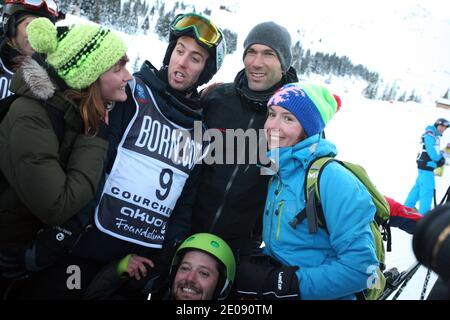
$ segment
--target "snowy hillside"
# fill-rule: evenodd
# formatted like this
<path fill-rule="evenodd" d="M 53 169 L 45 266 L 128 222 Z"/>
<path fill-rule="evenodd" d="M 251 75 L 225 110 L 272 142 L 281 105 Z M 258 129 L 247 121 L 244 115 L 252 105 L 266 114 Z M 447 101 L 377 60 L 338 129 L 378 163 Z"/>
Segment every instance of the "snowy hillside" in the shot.
<path fill-rule="evenodd" d="M 248 0 L 244 1 L 228 0 L 147 0 L 150 9 L 156 6 L 156 12 L 153 16 L 147 12 L 150 28 L 150 35 L 146 37 L 139 37 L 131 49 L 132 66 L 135 60 L 149 59 L 157 66 L 161 63 L 162 57 L 160 47 L 164 46 L 153 32 L 159 16 L 158 11 L 163 4 L 166 13 L 170 12 L 178 3 L 176 13 L 195 10 L 210 17 L 223 29 L 228 29 L 238 34 L 237 50 L 234 55 L 225 59 L 225 66 L 214 79 L 219 80 L 228 80 L 241 66 L 242 44 L 250 29 L 259 22 L 272 20 L 283 25 L 290 31 L 294 44 L 299 40 L 303 49 L 349 57 L 354 65 L 362 64 L 371 71 L 378 73 L 383 81 L 380 85 L 381 94 L 384 87 L 393 85 L 397 86 L 397 99 L 406 90 L 409 94 L 414 88 L 425 104 L 431 104 L 448 90 L 450 79 L 450 61 L 447 56 L 450 51 L 450 11 L 446 2 L 442 0 L 430 0 L 425 2 L 420 0 L 372 1 L 345 0 L 339 1 L 325 0 L 307 1 L 279 0 L 275 2 L 271 0 Z"/>
<path fill-rule="evenodd" d="M 439 117 L 450 119 L 450 111 L 411 103 L 394 103 L 371 101 L 351 93 L 341 94 L 343 107 L 330 122 L 326 131 L 328 138 L 337 144 L 339 158 L 349 160 L 363 165 L 376 185 L 382 193 L 395 199 L 400 202 L 404 202 L 417 177 L 417 170 L 415 160 L 419 145 L 420 136 L 426 126 L 433 123 Z M 407 269 L 415 260 L 412 248 L 412 237 L 401 230 L 393 228 L 393 251 L 387 255 L 387 268 L 396 267 L 400 270 Z M 422 267 L 413 278 L 399 299 L 419 300 L 425 276 L 426 270 Z M 436 177 L 436 186 L 437 200 L 440 200 L 450 184 L 450 167 L 446 165 L 443 177 Z M 441 149 L 450 141 L 450 130 L 447 130 L 441 140 Z M 429 290 L 437 277 L 434 274 L 430 281 Z M 342 85 L 336 84 L 337 93 Z"/>
<path fill-rule="evenodd" d="M 426 103 L 431 103 L 445 93 L 450 83 L 450 61 L 447 56 L 450 51 L 450 12 L 448 4 L 442 0 L 401 0 L 391 1 L 387 0 L 371 1 L 347 0 L 338 1 L 326 0 L 307 1 L 279 0 L 275 2 L 271 0 L 248 0 L 244 1 L 226 0 L 182 0 L 186 4 L 194 4 L 197 12 L 203 12 L 206 8 L 211 10 L 211 17 L 220 27 L 230 29 L 238 34 L 238 50 L 234 56 L 241 58 L 242 54 L 242 44 L 250 29 L 259 22 L 271 20 L 283 25 L 290 31 L 294 43 L 300 41 L 305 49 L 348 56 L 354 64 L 362 64 L 371 70 L 379 73 L 386 83 L 395 83 L 403 90 L 411 90 L 415 87 Z M 239 59 L 228 67 L 234 73 L 241 64 Z M 166 9 L 172 8 L 177 0 L 164 1 Z M 146 0 L 153 4 L 155 0 Z"/>

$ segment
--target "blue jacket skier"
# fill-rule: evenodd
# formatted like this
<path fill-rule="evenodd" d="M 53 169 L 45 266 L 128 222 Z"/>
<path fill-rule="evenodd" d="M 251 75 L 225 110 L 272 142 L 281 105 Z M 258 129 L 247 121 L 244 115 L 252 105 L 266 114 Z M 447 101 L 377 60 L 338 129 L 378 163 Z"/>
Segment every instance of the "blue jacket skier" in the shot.
<path fill-rule="evenodd" d="M 404 206 L 410 207 L 414 207 L 419 200 L 419 205 L 418 212 L 425 215 L 431 208 L 435 187 L 435 179 L 434 170 L 439 167 L 445 164 L 445 159 L 440 149 L 440 138 L 445 130 L 450 126 L 450 122 L 446 119 L 440 118 L 432 125 L 427 127 L 426 130 L 421 139 L 422 149 L 417 158 L 418 171 L 419 171 L 415 184 L 409 193 Z"/>

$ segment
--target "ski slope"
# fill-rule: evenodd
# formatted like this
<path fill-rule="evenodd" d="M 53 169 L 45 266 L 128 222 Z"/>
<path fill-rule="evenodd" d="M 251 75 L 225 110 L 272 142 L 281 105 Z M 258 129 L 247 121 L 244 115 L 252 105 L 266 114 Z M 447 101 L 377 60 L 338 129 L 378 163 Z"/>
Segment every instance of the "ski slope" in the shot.
<path fill-rule="evenodd" d="M 433 123 L 439 117 L 450 119 L 450 111 L 437 108 L 431 105 L 424 105 L 413 103 L 394 103 L 368 100 L 355 93 L 342 94 L 342 109 L 330 122 L 326 131 L 328 138 L 337 144 L 340 158 L 362 164 L 366 169 L 374 182 L 382 193 L 395 199 L 400 202 L 404 202 L 417 177 L 417 170 L 415 160 L 419 146 L 420 137 L 426 126 Z M 386 263 L 388 268 L 397 267 L 400 271 L 405 270 L 416 262 L 412 247 L 412 236 L 396 228 L 392 228 L 392 252 L 387 253 Z M 427 270 L 422 266 L 414 276 L 399 298 L 401 300 L 419 300 Z M 443 177 L 436 177 L 436 188 L 438 203 L 450 184 L 450 166 L 445 166 Z M 446 130 L 441 140 L 441 150 L 450 142 L 450 130 Z M 349 85 L 341 83 L 335 85 L 337 93 L 341 92 L 350 91 Z M 427 294 L 438 277 L 433 273 L 430 279 Z"/>

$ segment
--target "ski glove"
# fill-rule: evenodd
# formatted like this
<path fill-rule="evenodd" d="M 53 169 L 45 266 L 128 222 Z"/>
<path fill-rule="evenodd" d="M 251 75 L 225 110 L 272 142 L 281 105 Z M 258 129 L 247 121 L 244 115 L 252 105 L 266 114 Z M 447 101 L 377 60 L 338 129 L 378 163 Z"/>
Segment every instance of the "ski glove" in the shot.
<path fill-rule="evenodd" d="M 445 165 L 445 161 L 446 162 L 444 157 L 440 157 L 442 158 L 437 162 L 437 167 L 441 167 Z"/>
<path fill-rule="evenodd" d="M 250 300 L 254 299 L 273 300 L 296 300 L 300 299 L 299 282 L 296 273 L 298 266 L 285 266 L 279 263 L 269 256 L 261 255 L 262 256 L 253 257 L 249 260 L 243 261 L 239 264 L 236 274 L 235 291 L 236 299 Z"/>
<path fill-rule="evenodd" d="M 57 262 L 60 257 L 68 253 L 73 248 L 80 237 L 82 232 L 81 227 L 76 220 L 71 219 L 61 226 L 45 226 L 39 230 L 34 241 L 27 245 L 20 247 L 6 249 L 1 251 L 0 256 L 0 269 L 4 277 L 15 278 L 19 273 L 23 275 L 30 272 L 37 272 Z"/>

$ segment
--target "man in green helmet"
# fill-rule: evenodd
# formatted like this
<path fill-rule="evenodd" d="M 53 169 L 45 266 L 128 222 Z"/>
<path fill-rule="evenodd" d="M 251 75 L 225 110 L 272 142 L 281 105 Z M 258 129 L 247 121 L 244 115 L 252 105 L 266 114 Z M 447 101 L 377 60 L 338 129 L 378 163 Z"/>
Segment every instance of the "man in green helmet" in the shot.
<path fill-rule="evenodd" d="M 225 241 L 215 235 L 207 233 L 200 233 L 188 237 L 180 246 L 174 255 L 169 273 L 169 288 L 156 299 L 177 300 L 223 300 L 227 298 L 234 282 L 236 267 L 235 259 L 231 249 Z M 129 255 L 118 262 L 110 265 L 103 269 L 94 279 L 86 291 L 83 299 L 98 299 L 123 298 L 127 299 L 134 298 L 143 298 L 142 294 L 145 290 L 145 284 L 147 280 L 147 267 L 153 267 L 153 262 L 146 258 L 135 255 Z"/>

